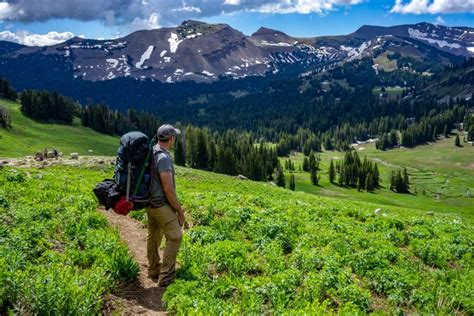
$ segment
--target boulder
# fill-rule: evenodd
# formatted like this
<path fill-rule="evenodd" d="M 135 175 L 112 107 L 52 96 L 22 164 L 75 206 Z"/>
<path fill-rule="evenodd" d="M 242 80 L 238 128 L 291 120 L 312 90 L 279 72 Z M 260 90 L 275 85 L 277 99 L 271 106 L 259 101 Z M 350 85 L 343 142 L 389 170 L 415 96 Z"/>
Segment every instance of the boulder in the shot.
<path fill-rule="evenodd" d="M 242 175 L 239 175 L 235 177 L 238 179 L 241 180 L 248 180 L 248 178 Z"/>
<path fill-rule="evenodd" d="M 434 212 L 432 211 L 428 211 L 426 214 L 430 216 L 434 216 Z"/>
<path fill-rule="evenodd" d="M 76 159 L 76 161 L 79 157 L 79 154 L 77 153 L 71 153 L 70 157 L 72 158 L 70 159 Z"/>
<path fill-rule="evenodd" d="M 35 155 L 34 160 L 38 161 L 42 161 L 44 160 L 44 156 L 43 153 L 39 152 L 38 151 Z"/>

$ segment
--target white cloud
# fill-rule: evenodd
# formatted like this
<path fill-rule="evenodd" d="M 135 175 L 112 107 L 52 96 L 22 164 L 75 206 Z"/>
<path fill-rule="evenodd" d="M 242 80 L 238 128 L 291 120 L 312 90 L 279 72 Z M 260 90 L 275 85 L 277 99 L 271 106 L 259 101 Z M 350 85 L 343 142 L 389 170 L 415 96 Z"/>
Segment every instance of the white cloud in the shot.
<path fill-rule="evenodd" d="M 46 34 L 33 34 L 23 31 L 19 31 L 15 33 L 8 31 L 0 32 L 0 40 L 10 41 L 13 42 L 29 46 L 43 46 L 54 45 L 65 41 L 75 36 L 70 32 L 61 32 L 63 33 L 55 32 L 50 32 Z"/>
<path fill-rule="evenodd" d="M 0 2 L 0 20 L 4 20 L 9 18 L 8 17 L 12 14 L 12 8 L 8 2 Z"/>
<path fill-rule="evenodd" d="M 305 14 L 316 13 L 323 14 L 327 12 L 335 10 L 338 6 L 349 6 L 358 4 L 363 2 L 365 0 L 289 0 L 285 1 L 271 1 L 253 9 L 251 11 L 266 13 L 277 13 L 281 14 L 296 13 Z"/>
<path fill-rule="evenodd" d="M 440 16 L 439 16 L 435 19 L 434 24 L 441 25 L 445 25 L 446 23 L 446 21 Z"/>
<path fill-rule="evenodd" d="M 162 25 L 172 25 L 191 18 L 201 18 L 247 11 L 248 12 L 278 13 L 282 14 L 289 13 L 319 13 L 323 14 L 335 10 L 339 7 L 347 7 L 361 3 L 369 0 L 204 0 L 184 0 L 180 1 L 174 0 L 0 0 L 0 20 L 7 20 L 27 22 L 40 21 L 46 21 L 50 19 L 61 19 L 65 18 L 83 21 L 100 20 L 108 26 L 125 26 L 131 23 L 137 24 L 141 22 L 147 23 L 151 13 L 156 12 Z"/>
<path fill-rule="evenodd" d="M 225 0 L 224 3 L 226 5 L 238 5 L 240 4 L 240 0 Z"/>
<path fill-rule="evenodd" d="M 146 29 L 146 30 L 155 29 L 160 27 L 159 20 L 159 15 L 156 13 L 152 13 L 148 18 L 144 19 L 143 19 L 136 17 L 130 24 L 125 26 L 125 28 L 123 28 L 121 33 L 125 33 Z"/>
<path fill-rule="evenodd" d="M 177 8 L 172 9 L 173 12 L 191 12 L 200 13 L 202 12 L 200 8 L 195 6 L 188 5 L 187 3 L 183 1 L 182 4 L 182 6 Z"/>
<path fill-rule="evenodd" d="M 474 0 L 408 0 L 407 2 L 403 0 L 396 0 L 395 4 L 391 10 L 392 13 L 411 14 L 429 14 L 452 13 L 474 13 Z"/>

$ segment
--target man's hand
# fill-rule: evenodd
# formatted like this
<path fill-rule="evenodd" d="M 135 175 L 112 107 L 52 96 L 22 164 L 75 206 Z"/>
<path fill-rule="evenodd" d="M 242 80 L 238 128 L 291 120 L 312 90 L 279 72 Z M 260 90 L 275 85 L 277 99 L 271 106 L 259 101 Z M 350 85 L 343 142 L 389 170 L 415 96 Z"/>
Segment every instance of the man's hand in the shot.
<path fill-rule="evenodd" d="M 178 217 L 178 221 L 180 226 L 184 226 L 183 225 L 185 221 L 184 211 L 182 209 L 178 209 L 176 212 Z"/>
<path fill-rule="evenodd" d="M 173 184 L 173 176 L 171 171 L 165 171 L 160 173 L 160 178 L 162 186 L 168 202 L 172 208 L 176 211 L 178 219 L 180 226 L 184 226 L 183 225 L 185 221 L 184 212 L 180 204 L 177 199 L 175 191 Z"/>

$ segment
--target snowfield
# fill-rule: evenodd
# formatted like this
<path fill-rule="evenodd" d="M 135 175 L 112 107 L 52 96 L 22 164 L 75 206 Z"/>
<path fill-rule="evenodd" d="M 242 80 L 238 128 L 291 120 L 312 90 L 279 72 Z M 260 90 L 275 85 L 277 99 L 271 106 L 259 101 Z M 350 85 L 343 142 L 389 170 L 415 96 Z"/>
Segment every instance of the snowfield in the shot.
<path fill-rule="evenodd" d="M 150 45 L 147 50 L 143 53 L 140 59 L 140 61 L 135 64 L 136 68 L 140 68 L 141 69 L 146 61 L 150 58 L 152 53 L 154 49 L 154 46 Z"/>
<path fill-rule="evenodd" d="M 179 40 L 177 34 L 173 33 L 171 33 L 169 38 L 168 41 L 170 45 L 170 52 L 172 53 L 176 53 L 177 50 L 179 45 L 183 40 Z"/>

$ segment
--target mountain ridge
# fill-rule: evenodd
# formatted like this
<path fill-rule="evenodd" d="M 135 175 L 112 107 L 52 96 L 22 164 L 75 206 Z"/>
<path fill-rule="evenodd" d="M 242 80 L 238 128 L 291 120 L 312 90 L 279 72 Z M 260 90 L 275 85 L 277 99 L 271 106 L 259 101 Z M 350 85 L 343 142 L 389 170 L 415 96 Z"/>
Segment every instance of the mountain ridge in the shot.
<path fill-rule="evenodd" d="M 23 64 L 54 63 L 57 70 L 75 79 L 96 82 L 128 77 L 138 80 L 149 80 L 170 83 L 190 80 L 197 82 L 211 82 L 227 77 L 235 79 L 251 76 L 264 76 L 293 68 L 300 73 L 324 71 L 327 67 L 353 60 L 388 52 L 387 54 L 397 53 L 422 60 L 437 60 L 442 64 L 457 63 L 463 58 L 474 56 L 474 29 L 467 27 L 448 27 L 424 23 L 400 25 L 385 27 L 380 26 L 364 25 L 352 33 L 345 35 L 302 38 L 294 37 L 278 30 L 262 27 L 249 36 L 227 24 L 212 24 L 191 20 L 187 20 L 176 26 L 150 30 L 140 30 L 117 39 L 108 40 L 86 39 L 75 37 L 56 45 L 40 47 L 16 45 L 8 42 L 0 42 L 0 75 L 15 75 L 14 68 L 25 67 L 14 59 L 21 59 Z M 42 76 L 48 76 L 47 70 Z"/>

